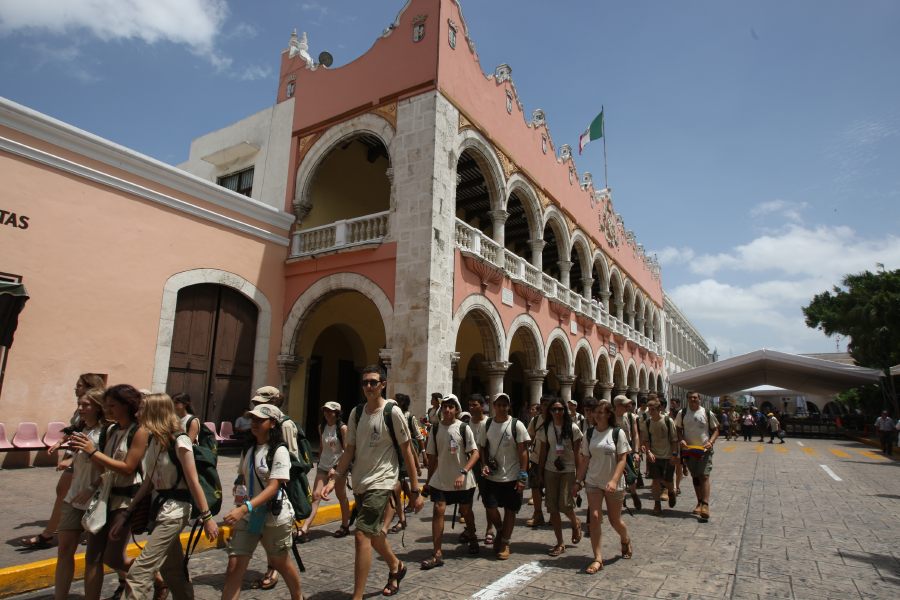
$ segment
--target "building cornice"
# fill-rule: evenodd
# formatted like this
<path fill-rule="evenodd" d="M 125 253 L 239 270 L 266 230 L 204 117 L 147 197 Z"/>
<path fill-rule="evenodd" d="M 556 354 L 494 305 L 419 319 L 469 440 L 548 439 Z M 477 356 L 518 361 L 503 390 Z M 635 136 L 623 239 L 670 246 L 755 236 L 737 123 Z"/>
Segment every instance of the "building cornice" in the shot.
<path fill-rule="evenodd" d="M 179 211 L 285 247 L 289 245 L 288 238 L 182 200 L 74 162 L 4 137 L 0 137 L 0 150 L 100 184 Z"/>
<path fill-rule="evenodd" d="M 0 96 L 0 125 L 4 126 L 66 150 L 162 185 L 222 208 L 283 230 L 289 230 L 294 220 L 293 216 L 248 197 L 236 193 L 177 168 L 16 103 Z M 240 221 L 191 205 L 186 202 L 83 166 L 82 171 L 87 171 L 147 192 L 152 196 L 165 197 L 179 205 L 193 209 L 184 211 L 197 216 L 207 213 L 235 223 Z M 287 238 L 266 232 L 272 240 L 287 245 Z M 47 156 L 81 168 L 73 162 L 43 152 Z M 265 231 L 253 226 L 244 224 L 243 230 Z M 166 203 L 173 208 L 182 209 Z"/>

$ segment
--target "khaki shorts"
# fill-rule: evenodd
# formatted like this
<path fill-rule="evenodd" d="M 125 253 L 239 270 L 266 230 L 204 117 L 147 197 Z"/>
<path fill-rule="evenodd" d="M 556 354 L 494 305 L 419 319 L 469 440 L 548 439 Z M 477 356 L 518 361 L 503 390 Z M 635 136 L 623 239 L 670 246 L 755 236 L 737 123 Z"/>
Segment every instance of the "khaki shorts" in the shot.
<path fill-rule="evenodd" d="M 555 513 L 568 510 L 574 508 L 574 500 L 572 496 L 572 489 L 575 477 L 575 472 L 559 472 L 548 470 L 544 470 L 544 476 L 545 494 L 544 498 L 548 511 Z"/>
<path fill-rule="evenodd" d="M 85 510 L 77 509 L 68 502 L 63 502 L 61 506 L 60 520 L 58 526 L 58 531 L 83 531 L 82 520 Z"/>
<path fill-rule="evenodd" d="M 356 529 L 368 536 L 376 536 L 382 533 L 383 523 L 385 511 L 391 499 L 392 494 L 392 490 L 379 490 L 371 490 L 361 494 L 355 494 L 358 510 L 358 515 L 355 523 Z"/>
<path fill-rule="evenodd" d="M 257 546 L 261 541 L 267 556 L 279 556 L 288 552 L 292 545 L 292 535 L 293 523 L 289 522 L 282 525 L 271 526 L 267 525 L 263 527 L 262 533 L 255 534 L 248 531 L 249 524 L 245 519 L 241 519 L 233 526 L 232 535 L 228 542 L 228 556 L 252 556 Z"/>
<path fill-rule="evenodd" d="M 687 467 L 692 477 L 710 476 L 713 465 L 712 457 L 713 453 L 711 449 L 701 457 L 682 457 L 683 462 Z"/>

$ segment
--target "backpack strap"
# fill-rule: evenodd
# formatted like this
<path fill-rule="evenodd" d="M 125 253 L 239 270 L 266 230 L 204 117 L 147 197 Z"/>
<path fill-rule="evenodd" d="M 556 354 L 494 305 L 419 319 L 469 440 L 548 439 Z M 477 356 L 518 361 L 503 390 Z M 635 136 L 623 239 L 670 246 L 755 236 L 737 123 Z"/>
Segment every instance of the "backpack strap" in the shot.
<path fill-rule="evenodd" d="M 175 443 L 178 438 L 182 436 L 188 437 L 189 442 L 193 445 L 188 434 L 182 431 L 170 439 L 170 444 L 167 450 L 170 460 L 176 468 L 177 474 L 176 483 L 171 487 L 177 488 L 180 482 L 185 479 L 182 464 L 178 458 Z"/>

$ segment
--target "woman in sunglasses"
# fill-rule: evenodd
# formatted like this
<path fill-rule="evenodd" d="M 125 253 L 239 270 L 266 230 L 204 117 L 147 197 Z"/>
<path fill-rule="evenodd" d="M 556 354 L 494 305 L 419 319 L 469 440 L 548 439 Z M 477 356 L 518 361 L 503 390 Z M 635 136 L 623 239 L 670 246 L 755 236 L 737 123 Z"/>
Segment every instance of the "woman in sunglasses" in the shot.
<path fill-rule="evenodd" d="M 307 541 L 309 528 L 314 519 L 321 500 L 328 500 L 331 491 L 335 489 L 341 511 L 341 527 L 335 532 L 334 537 L 345 537 L 349 532 L 349 524 L 350 512 L 345 485 L 335 487 L 335 472 L 334 468 L 344 452 L 344 441 L 347 435 L 347 427 L 341 419 L 342 410 L 340 403 L 333 401 L 328 401 L 323 407 L 323 419 L 319 426 L 321 451 L 313 485 L 311 512 L 300 529 L 299 541 L 303 542 Z"/>
<path fill-rule="evenodd" d="M 576 458 L 580 453 L 581 442 L 583 435 L 578 426 L 572 422 L 570 413 L 561 399 L 555 399 L 547 404 L 543 424 L 536 433 L 536 438 L 539 449 L 539 473 L 545 488 L 545 501 L 556 538 L 556 545 L 549 549 L 548 555 L 555 557 L 564 553 L 566 548 L 563 538 L 560 511 L 564 512 L 568 518 L 572 529 L 572 543 L 577 544 L 582 538 L 581 525 L 575 514 L 574 496 L 572 492 L 576 470 Z"/>

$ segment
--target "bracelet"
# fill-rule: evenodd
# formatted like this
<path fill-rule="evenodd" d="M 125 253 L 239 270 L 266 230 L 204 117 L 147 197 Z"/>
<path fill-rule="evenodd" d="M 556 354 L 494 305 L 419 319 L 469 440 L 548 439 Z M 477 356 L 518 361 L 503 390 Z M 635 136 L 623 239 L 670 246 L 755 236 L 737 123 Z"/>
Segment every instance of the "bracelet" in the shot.
<path fill-rule="evenodd" d="M 99 448 L 95 448 L 93 451 L 88 454 L 88 457 L 91 458 L 99 451 Z"/>
<path fill-rule="evenodd" d="M 199 515 L 199 517 L 204 523 L 211 519 L 212 515 L 211 510 L 207 509 L 207 510 Z"/>
<path fill-rule="evenodd" d="M 338 472 L 336 469 L 334 472 L 336 478 L 345 478 L 346 476 L 346 472 Z"/>
<path fill-rule="evenodd" d="M 254 508 L 250 500 L 246 500 L 244 503 L 244 506 L 246 506 L 248 510 L 248 513 L 252 513 L 254 509 Z"/>

